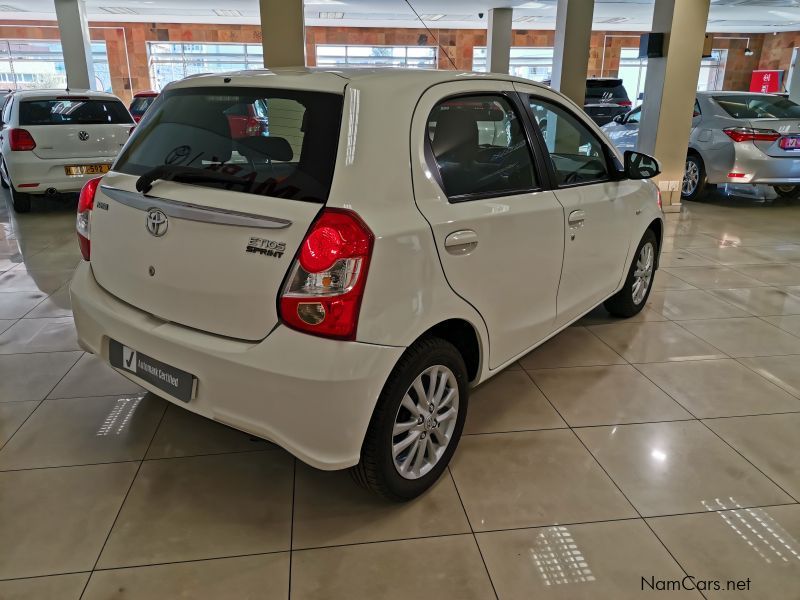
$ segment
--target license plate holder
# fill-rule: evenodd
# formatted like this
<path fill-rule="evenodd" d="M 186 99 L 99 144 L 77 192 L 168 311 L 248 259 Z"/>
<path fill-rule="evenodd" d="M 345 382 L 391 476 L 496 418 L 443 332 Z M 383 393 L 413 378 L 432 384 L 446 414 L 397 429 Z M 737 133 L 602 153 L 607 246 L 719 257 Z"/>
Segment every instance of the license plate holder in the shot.
<path fill-rule="evenodd" d="M 114 367 L 135 375 L 141 379 L 174 397 L 184 402 L 188 403 L 194 398 L 197 379 L 192 374 L 176 368 L 126 346 L 115 340 L 111 339 L 109 343 L 109 356 L 110 364 Z"/>
<path fill-rule="evenodd" d="M 783 150 L 790 151 L 800 151 L 800 136 L 784 136 L 779 140 L 779 145 Z"/>
<path fill-rule="evenodd" d="M 65 174 L 69 176 L 94 175 L 101 175 L 107 173 L 110 169 L 110 165 L 106 164 L 90 164 L 88 165 L 65 165 L 64 168 Z"/>

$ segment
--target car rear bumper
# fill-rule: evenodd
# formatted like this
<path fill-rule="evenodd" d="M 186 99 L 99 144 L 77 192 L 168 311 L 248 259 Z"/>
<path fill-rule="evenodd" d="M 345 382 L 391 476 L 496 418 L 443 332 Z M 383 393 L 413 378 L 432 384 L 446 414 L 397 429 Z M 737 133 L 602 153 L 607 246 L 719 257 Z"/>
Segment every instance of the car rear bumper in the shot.
<path fill-rule="evenodd" d="M 796 157 L 773 157 L 769 156 L 751 144 L 741 143 L 735 145 L 735 158 L 733 166 L 724 176 L 724 183 L 742 183 L 775 185 L 800 184 L 800 154 Z M 742 177 L 730 177 L 730 173 L 742 174 Z"/>
<path fill-rule="evenodd" d="M 81 262 L 71 283 L 71 299 L 80 345 L 109 362 L 109 340 L 113 339 L 124 345 L 195 376 L 197 380 L 195 396 L 186 404 L 131 373 L 117 369 L 121 374 L 159 396 L 190 411 L 274 442 L 313 467 L 329 470 L 350 467 L 359 461 L 362 442 L 377 399 L 389 374 L 405 348 L 321 339 L 279 326 L 264 340 L 255 343 L 232 340 L 159 320 L 119 300 L 101 288 L 95 280 L 89 263 Z"/>
<path fill-rule="evenodd" d="M 97 174 L 81 175 L 66 175 L 65 166 L 80 165 L 111 165 L 114 158 L 106 157 L 69 159 L 44 159 L 36 157 L 32 152 L 15 152 L 6 161 L 6 168 L 15 189 L 21 192 L 31 194 L 43 194 L 50 190 L 54 190 L 59 193 L 78 192 L 86 181 L 100 175 Z"/>

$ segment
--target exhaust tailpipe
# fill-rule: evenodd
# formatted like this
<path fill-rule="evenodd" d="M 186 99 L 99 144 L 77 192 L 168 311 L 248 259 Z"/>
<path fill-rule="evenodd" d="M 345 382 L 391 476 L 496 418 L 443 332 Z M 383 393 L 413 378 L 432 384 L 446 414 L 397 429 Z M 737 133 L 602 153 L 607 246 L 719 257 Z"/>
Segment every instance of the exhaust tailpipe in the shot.
<path fill-rule="evenodd" d="M 49 196 L 53 196 L 57 194 L 58 193 L 56 189 L 52 187 L 49 188 L 48 187 L 45 193 Z"/>

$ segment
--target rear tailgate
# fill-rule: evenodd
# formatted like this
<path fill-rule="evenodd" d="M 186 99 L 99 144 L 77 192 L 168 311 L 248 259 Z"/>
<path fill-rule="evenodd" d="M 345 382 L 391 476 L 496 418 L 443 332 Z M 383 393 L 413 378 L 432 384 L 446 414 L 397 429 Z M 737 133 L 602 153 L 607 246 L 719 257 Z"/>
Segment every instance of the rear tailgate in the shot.
<path fill-rule="evenodd" d="M 776 141 L 754 141 L 755 145 L 763 152 L 769 156 L 778 157 L 791 157 L 800 159 L 800 119 L 793 118 L 787 119 L 766 118 L 764 119 L 750 119 L 750 126 L 757 129 L 770 129 L 777 132 L 782 136 Z"/>
<path fill-rule="evenodd" d="M 311 223 L 321 208 L 320 204 L 265 197 L 237 192 L 212 190 L 174 182 L 155 182 L 148 198 L 135 191 L 135 176 L 113 173 L 104 178 L 96 197 L 91 226 L 92 268 L 98 283 L 111 293 L 136 307 L 162 319 L 221 335 L 248 340 L 264 339 L 277 322 L 277 295 L 293 257 Z M 166 230 L 156 235 L 148 227 L 149 208 L 157 208 L 166 214 Z"/>
<path fill-rule="evenodd" d="M 98 283 L 116 297 L 161 319 L 224 336 L 249 340 L 264 339 L 278 322 L 277 299 L 290 264 L 307 231 L 328 198 L 335 163 L 343 96 L 335 93 L 252 87 L 203 87 L 186 85 L 166 89 L 137 129 L 110 174 L 103 178 L 91 217 L 91 265 Z M 262 101 L 278 134 L 238 137 L 225 113 L 232 105 Z M 146 194 L 136 191 L 136 182 L 157 167 L 164 177 L 154 180 Z M 189 170 L 195 179 L 182 179 Z M 198 182 L 196 175 L 211 179 Z"/>

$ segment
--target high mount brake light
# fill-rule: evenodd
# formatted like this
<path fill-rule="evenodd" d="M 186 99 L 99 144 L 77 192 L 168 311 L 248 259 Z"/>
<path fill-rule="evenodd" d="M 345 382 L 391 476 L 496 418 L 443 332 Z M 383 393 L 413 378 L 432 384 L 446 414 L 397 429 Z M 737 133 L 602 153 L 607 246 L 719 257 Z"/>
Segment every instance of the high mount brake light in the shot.
<path fill-rule="evenodd" d="M 373 233 L 355 212 L 343 209 L 325 208 L 309 230 L 289 271 L 289 276 L 279 299 L 279 313 L 284 323 L 290 327 L 311 334 L 334 339 L 355 340 L 361 303 L 374 241 Z"/>
<path fill-rule="evenodd" d="M 77 212 L 76 229 L 81 253 L 84 260 L 89 261 L 91 249 L 90 238 L 90 217 L 93 209 L 96 192 L 102 177 L 98 177 L 90 180 L 85 183 L 81 190 L 79 198 Z"/>

